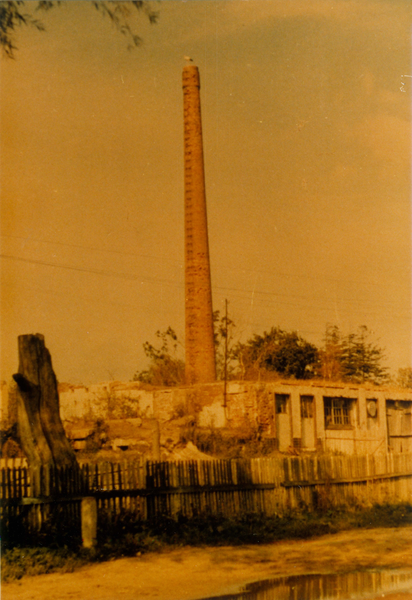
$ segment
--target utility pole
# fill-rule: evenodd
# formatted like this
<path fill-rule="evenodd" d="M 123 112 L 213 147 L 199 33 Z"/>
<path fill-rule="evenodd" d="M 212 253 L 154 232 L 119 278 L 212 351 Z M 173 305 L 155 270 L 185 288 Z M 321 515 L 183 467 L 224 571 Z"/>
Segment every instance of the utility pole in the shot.
<path fill-rule="evenodd" d="M 227 369 L 228 347 L 228 302 L 225 298 L 225 342 L 224 365 L 224 401 L 223 406 L 225 410 L 225 416 L 226 418 L 227 395 Z"/>

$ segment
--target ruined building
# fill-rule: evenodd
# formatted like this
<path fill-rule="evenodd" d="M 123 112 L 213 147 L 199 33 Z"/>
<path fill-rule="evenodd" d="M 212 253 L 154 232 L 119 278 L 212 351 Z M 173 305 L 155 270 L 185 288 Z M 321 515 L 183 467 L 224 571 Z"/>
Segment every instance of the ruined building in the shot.
<path fill-rule="evenodd" d="M 168 436 L 167 428 L 179 414 L 190 415 L 197 430 L 221 432 L 240 439 L 253 432 L 272 443 L 272 447 L 282 452 L 290 450 L 337 452 L 347 454 L 371 454 L 412 452 L 412 390 L 389 386 L 357 385 L 329 382 L 290 381 L 264 382 L 228 381 L 224 403 L 224 382 L 219 382 L 172 388 L 151 388 L 138 382 L 123 383 L 113 382 L 85 387 L 63 384 L 59 386 L 61 418 L 68 431 L 81 420 L 98 419 L 110 425 L 122 422 L 131 427 L 136 421 L 155 419 L 160 423 L 161 439 Z M 3 389 L 3 411 L 12 410 L 8 397 L 9 391 L 5 385 Z M 142 426 L 139 421 L 140 429 L 135 441 L 123 442 L 126 447 L 142 438 Z"/>

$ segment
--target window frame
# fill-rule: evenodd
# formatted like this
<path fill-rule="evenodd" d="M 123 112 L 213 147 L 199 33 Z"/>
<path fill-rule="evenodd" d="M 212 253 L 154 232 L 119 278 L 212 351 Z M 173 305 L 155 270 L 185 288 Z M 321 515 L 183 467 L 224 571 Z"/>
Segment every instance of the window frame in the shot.
<path fill-rule="evenodd" d="M 314 419 L 314 395 L 302 394 L 300 396 L 300 413 L 301 419 L 305 418 Z M 311 408 L 308 410 L 309 406 Z"/>
<path fill-rule="evenodd" d="M 338 397 L 325 397 L 323 398 L 324 402 L 324 413 L 325 429 L 335 429 L 351 430 L 354 428 L 352 415 L 353 411 L 353 407 L 356 400 L 352 398 Z"/>
<path fill-rule="evenodd" d="M 277 415 L 282 414 L 286 415 L 289 414 L 288 407 L 288 406 L 290 399 L 290 394 L 281 394 L 275 393 L 275 414 Z M 280 408 L 283 410 L 278 410 Z"/>

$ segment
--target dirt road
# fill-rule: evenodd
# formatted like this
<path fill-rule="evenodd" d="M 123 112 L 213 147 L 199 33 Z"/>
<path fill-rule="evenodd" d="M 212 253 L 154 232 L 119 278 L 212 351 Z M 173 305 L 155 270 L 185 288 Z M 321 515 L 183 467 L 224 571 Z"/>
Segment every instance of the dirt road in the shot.
<path fill-rule="evenodd" d="M 240 586 L 253 581 L 300 574 L 344 572 L 368 568 L 412 568 L 412 526 L 394 529 L 355 530 L 304 541 L 286 541 L 263 545 L 213 548 L 187 548 L 87 566 L 71 574 L 54 574 L 25 578 L 19 582 L 2 585 L 2 600 L 43 600 L 49 598 L 55 600 L 195 600 L 220 594 L 236 592 Z M 412 589 L 405 592 L 378 596 L 387 600 L 412 600 Z"/>

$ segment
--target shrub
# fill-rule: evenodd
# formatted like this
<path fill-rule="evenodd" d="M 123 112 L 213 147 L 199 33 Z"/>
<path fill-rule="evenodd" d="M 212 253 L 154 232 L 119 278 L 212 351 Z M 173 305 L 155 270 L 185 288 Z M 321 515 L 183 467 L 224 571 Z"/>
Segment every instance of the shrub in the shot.
<path fill-rule="evenodd" d="M 412 503 L 403 503 L 398 505 L 383 504 L 364 509 L 358 507 L 322 510 L 309 512 L 304 504 L 282 516 L 273 515 L 268 517 L 261 513 L 247 513 L 229 518 L 208 512 L 188 518 L 179 514 L 175 520 L 165 514 L 152 522 L 140 520 L 138 514 L 129 510 L 123 510 L 115 517 L 104 511 L 99 512 L 97 548 L 91 550 L 81 549 L 79 539 L 73 539 L 70 547 L 64 544 L 59 547 L 55 539 L 53 547 L 45 545 L 46 537 L 31 541 L 40 547 L 29 547 L 17 544 L 4 550 L 2 557 L 2 577 L 4 582 L 19 579 L 25 575 L 33 575 L 55 571 L 70 572 L 86 563 L 142 554 L 151 551 L 157 551 L 166 546 L 214 546 L 270 543 L 276 540 L 289 539 L 304 539 L 354 528 L 395 527 L 412 524 Z"/>

